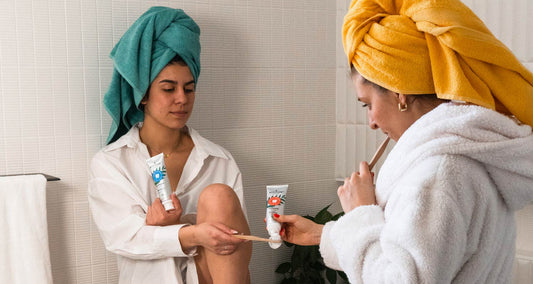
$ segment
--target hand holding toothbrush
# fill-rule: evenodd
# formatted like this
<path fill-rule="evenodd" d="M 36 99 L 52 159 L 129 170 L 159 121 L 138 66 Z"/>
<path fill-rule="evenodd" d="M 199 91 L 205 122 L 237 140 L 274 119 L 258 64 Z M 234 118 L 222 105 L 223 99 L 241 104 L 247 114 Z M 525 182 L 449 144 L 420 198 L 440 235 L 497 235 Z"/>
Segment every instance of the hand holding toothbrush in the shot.
<path fill-rule="evenodd" d="M 338 188 L 337 193 L 344 212 L 347 213 L 359 206 L 376 204 L 375 189 L 373 178 L 374 174 L 370 170 L 367 162 L 360 162 L 359 171 L 352 173 L 351 178 L 346 178 L 343 185 Z"/>

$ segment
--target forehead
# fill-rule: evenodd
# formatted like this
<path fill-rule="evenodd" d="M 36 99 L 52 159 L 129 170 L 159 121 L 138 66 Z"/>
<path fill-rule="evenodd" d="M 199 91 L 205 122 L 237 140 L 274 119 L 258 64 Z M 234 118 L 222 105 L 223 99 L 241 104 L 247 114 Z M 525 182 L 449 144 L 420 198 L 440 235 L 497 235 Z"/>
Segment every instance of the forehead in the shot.
<path fill-rule="evenodd" d="M 164 79 L 170 79 L 174 81 L 183 81 L 187 82 L 194 79 L 191 72 L 187 65 L 174 64 L 170 64 L 166 66 L 165 66 L 157 76 L 154 81 L 156 81 Z"/>
<path fill-rule="evenodd" d="M 352 79 L 358 99 L 364 99 L 372 97 L 380 92 L 377 88 L 376 88 L 370 83 L 364 79 L 361 75 L 357 74 L 356 74 L 352 76 Z"/>

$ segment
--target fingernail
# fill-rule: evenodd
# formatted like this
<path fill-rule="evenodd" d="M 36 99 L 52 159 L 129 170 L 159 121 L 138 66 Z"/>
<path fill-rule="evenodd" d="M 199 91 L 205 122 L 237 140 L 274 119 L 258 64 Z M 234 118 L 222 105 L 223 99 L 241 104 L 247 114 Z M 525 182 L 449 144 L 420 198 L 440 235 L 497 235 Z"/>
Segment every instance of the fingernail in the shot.
<path fill-rule="evenodd" d="M 275 213 L 272 215 L 276 218 L 279 218 L 281 216 L 279 214 Z"/>
<path fill-rule="evenodd" d="M 238 234 L 239 232 L 235 230 L 231 230 L 232 234 Z"/>

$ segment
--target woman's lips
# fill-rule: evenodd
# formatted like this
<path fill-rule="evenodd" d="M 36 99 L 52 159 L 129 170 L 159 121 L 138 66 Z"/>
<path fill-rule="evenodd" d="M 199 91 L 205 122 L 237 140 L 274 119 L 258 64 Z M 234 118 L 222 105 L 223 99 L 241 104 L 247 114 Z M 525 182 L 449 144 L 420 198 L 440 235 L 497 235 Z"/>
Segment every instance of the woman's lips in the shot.
<path fill-rule="evenodd" d="M 175 116 L 180 117 L 186 117 L 188 113 L 187 111 L 171 111 L 170 113 Z"/>

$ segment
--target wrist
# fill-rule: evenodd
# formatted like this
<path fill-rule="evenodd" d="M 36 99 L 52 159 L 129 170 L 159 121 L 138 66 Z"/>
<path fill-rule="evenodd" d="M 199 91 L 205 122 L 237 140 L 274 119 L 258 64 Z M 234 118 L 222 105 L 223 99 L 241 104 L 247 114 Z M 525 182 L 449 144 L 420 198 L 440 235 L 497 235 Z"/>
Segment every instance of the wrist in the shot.
<path fill-rule="evenodd" d="M 180 228 L 178 236 L 179 236 L 179 241 L 181 245 L 183 251 L 186 252 L 193 250 L 198 244 L 197 243 L 195 235 L 196 230 L 195 225 L 187 225 Z"/>
<path fill-rule="evenodd" d="M 318 224 L 318 225 L 314 231 L 313 242 L 317 245 L 319 245 L 321 241 L 322 232 L 323 232 L 324 225 L 320 224 Z"/>

